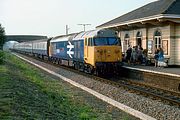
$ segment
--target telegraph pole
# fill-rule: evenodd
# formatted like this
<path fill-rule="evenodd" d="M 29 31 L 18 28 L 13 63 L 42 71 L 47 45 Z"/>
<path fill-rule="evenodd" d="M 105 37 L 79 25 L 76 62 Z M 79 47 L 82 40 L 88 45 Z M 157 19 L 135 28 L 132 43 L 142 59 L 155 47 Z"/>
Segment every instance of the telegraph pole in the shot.
<path fill-rule="evenodd" d="M 69 29 L 67 24 L 66 27 L 66 35 L 68 35 L 68 31 L 70 28 Z"/>
<path fill-rule="evenodd" d="M 85 27 L 88 25 L 92 25 L 90 24 L 79 24 L 77 25 L 82 25 L 84 27 L 84 31 L 85 31 Z"/>

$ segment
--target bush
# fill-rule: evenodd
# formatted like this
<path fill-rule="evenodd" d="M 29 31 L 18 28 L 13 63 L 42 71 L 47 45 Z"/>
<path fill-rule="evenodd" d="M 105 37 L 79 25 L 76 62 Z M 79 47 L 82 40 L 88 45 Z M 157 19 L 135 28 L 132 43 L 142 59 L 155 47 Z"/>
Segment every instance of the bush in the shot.
<path fill-rule="evenodd" d="M 4 60 L 4 52 L 0 50 L 0 64 L 2 64 Z"/>

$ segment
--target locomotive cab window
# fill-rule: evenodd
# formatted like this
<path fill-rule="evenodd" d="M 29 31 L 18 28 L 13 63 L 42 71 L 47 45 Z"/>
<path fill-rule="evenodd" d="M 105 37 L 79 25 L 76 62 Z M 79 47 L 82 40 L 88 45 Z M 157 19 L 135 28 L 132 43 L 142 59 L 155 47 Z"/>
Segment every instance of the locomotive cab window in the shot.
<path fill-rule="evenodd" d="M 108 38 L 109 45 L 120 45 L 120 39 L 116 38 Z"/>
<path fill-rule="evenodd" d="M 88 46 L 94 46 L 94 42 L 93 38 L 89 38 L 88 41 Z"/>
<path fill-rule="evenodd" d="M 94 38 L 94 46 L 98 46 L 109 45 L 118 45 L 119 46 L 120 45 L 120 41 L 119 38 L 111 37 L 105 37 L 103 38 Z"/>
<path fill-rule="evenodd" d="M 93 38 L 90 38 L 91 44 L 91 46 L 94 46 L 94 42 Z"/>
<path fill-rule="evenodd" d="M 87 38 L 85 38 L 85 46 L 87 46 Z"/>
<path fill-rule="evenodd" d="M 94 46 L 94 42 L 93 38 L 88 38 L 88 46 Z"/>
<path fill-rule="evenodd" d="M 89 37 L 88 40 L 88 46 L 91 46 L 91 42 Z"/>

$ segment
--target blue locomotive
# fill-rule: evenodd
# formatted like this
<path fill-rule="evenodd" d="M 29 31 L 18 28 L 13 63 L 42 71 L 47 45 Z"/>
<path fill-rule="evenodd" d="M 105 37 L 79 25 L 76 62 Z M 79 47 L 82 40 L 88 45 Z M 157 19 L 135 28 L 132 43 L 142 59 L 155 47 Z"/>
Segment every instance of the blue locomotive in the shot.
<path fill-rule="evenodd" d="M 101 74 L 117 71 L 122 64 L 122 59 L 121 42 L 117 35 L 118 34 L 114 31 L 109 29 L 104 29 L 100 30 L 95 30 L 84 32 L 77 33 L 68 35 L 64 35 L 42 40 L 32 41 L 25 42 L 14 45 L 14 50 L 26 53 L 35 55 L 44 59 L 46 57 L 51 61 L 60 64 L 74 67 L 76 69 L 90 73 Z"/>

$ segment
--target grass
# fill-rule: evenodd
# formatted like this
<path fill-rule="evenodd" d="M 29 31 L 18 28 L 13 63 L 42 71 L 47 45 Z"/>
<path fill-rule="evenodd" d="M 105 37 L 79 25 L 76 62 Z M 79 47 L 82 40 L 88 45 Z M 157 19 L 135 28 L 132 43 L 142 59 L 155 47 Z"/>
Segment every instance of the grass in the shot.
<path fill-rule="evenodd" d="M 9 53 L 3 53 L 4 57 L 4 64 L 0 64 L 0 120 L 7 120 L 11 119 L 16 120 L 32 119 L 45 120 L 85 120 L 109 120 L 113 119 L 111 113 L 108 113 L 107 110 L 103 111 L 95 109 L 89 106 L 82 100 L 83 97 L 74 92 L 70 86 L 66 85 L 61 81 L 55 79 L 49 76 L 38 69 L 26 63 L 18 58 L 14 56 Z M 124 120 L 128 120 L 129 118 L 127 114 L 118 117 Z"/>
<path fill-rule="evenodd" d="M 10 54 L 6 54 L 6 64 L 0 66 L 0 119 L 51 119 L 74 120 L 78 119 L 82 120 L 97 119 L 97 114 L 91 110 L 93 109 L 80 103 L 79 103 L 73 99 L 72 94 L 67 92 L 63 85 L 57 80 L 50 78 L 41 72 L 37 69 L 23 62 Z"/>
<path fill-rule="evenodd" d="M 1 49 L 0 51 L 0 64 L 3 64 L 4 57 L 4 53 Z"/>

